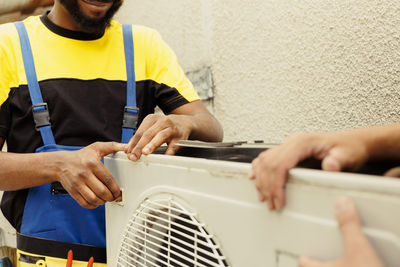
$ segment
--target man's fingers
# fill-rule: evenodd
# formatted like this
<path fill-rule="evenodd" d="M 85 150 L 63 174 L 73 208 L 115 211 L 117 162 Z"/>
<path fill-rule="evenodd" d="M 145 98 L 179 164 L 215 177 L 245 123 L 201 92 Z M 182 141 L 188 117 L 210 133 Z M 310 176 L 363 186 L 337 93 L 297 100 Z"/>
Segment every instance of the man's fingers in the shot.
<path fill-rule="evenodd" d="M 248 179 L 253 180 L 257 177 L 256 176 L 255 173 L 253 169 L 251 169 L 248 175 Z"/>
<path fill-rule="evenodd" d="M 115 142 L 97 142 L 91 145 L 98 153 L 101 158 L 110 154 L 115 153 L 120 151 L 124 151 L 126 147 L 126 145 L 121 143 Z"/>
<path fill-rule="evenodd" d="M 72 192 L 74 193 L 70 193 L 71 197 L 75 199 L 79 205 L 87 209 L 93 209 L 97 207 L 96 205 L 93 205 L 87 202 L 85 198 L 83 197 L 81 193 L 77 192 Z"/>
<path fill-rule="evenodd" d="M 330 155 L 326 157 L 325 157 L 322 162 L 322 169 L 326 171 L 338 172 L 342 170 L 342 163 L 334 156 Z"/>
<path fill-rule="evenodd" d="M 157 129 L 157 133 L 144 147 L 142 151 L 143 155 L 148 155 L 152 153 L 153 152 L 164 143 L 168 141 L 171 137 L 172 132 L 170 128 L 165 128 L 161 130 Z M 175 150 L 174 147 L 174 143 L 177 143 L 172 141 L 171 141 L 167 149 L 166 153 L 168 154 L 172 153 L 173 155 Z"/>
<path fill-rule="evenodd" d="M 354 203 L 350 198 L 346 197 L 341 197 L 336 201 L 335 206 L 335 210 L 336 216 L 343 239 L 345 250 L 348 251 L 356 250 L 361 241 L 362 243 L 364 239 L 362 232 L 360 219 Z"/>
<path fill-rule="evenodd" d="M 347 197 L 340 197 L 335 204 L 335 212 L 342 236 L 344 248 L 344 261 L 348 262 L 347 266 L 364 266 L 368 263 L 371 266 L 382 267 L 383 265 L 381 261 L 363 233 L 359 216 L 353 201 Z"/>
<path fill-rule="evenodd" d="M 139 159 L 142 154 L 150 154 L 159 146 L 155 147 L 154 146 L 158 144 L 159 140 L 158 139 L 151 143 L 156 137 L 157 135 L 161 134 L 166 127 L 160 123 L 156 122 L 142 134 L 140 139 L 132 149 L 130 153 L 134 155 L 136 159 Z"/>
<path fill-rule="evenodd" d="M 151 114 L 147 116 L 146 116 L 144 120 L 142 122 L 139 127 L 136 131 L 135 134 L 129 142 L 125 150 L 125 152 L 129 155 L 131 154 L 136 157 L 136 155 L 132 154 L 137 146 L 140 141 L 141 141 L 144 136 L 145 138 L 145 133 L 158 121 L 159 115 L 155 114 Z M 140 153 L 136 159 L 140 158 L 141 150 Z M 132 159 L 133 161 L 133 157 L 129 157 Z"/>
<path fill-rule="evenodd" d="M 322 164 L 322 169 L 328 171 L 337 171 L 350 170 L 354 170 L 358 168 L 367 160 L 367 156 L 366 151 L 361 145 L 357 146 L 357 144 L 352 146 L 346 143 L 347 144 L 341 144 L 331 148 L 323 159 Z"/>
<path fill-rule="evenodd" d="M 275 176 L 273 189 L 272 196 L 274 199 L 274 205 L 277 210 L 281 209 L 285 206 L 286 202 L 286 196 L 285 191 L 288 172 L 285 168 L 282 167 L 275 170 L 274 176 Z"/>
<path fill-rule="evenodd" d="M 87 186 L 82 186 L 84 187 L 80 188 L 79 192 L 83 198 L 88 204 L 89 208 L 93 207 L 97 207 L 101 205 L 105 204 L 106 201 L 100 198 Z"/>
<path fill-rule="evenodd" d="M 92 183 L 91 186 L 93 186 L 94 191 L 98 197 L 99 197 L 104 200 L 109 201 L 113 201 L 118 198 L 121 194 L 121 190 L 118 184 L 114 178 L 109 171 L 105 168 L 103 164 L 99 164 L 99 166 L 93 170 L 94 174 L 97 178 L 98 183 Z"/>
<path fill-rule="evenodd" d="M 143 121 L 139 128 L 136 130 L 135 134 L 131 139 L 127 145 L 125 151 L 127 154 L 131 154 L 139 141 L 140 141 L 142 137 L 144 132 L 146 131 L 148 127 L 151 127 L 151 125 L 149 125 L 149 122 Z"/>
<path fill-rule="evenodd" d="M 311 259 L 307 257 L 301 256 L 298 260 L 298 266 L 301 267 L 337 267 L 335 266 L 340 267 L 332 263 L 326 263 L 312 259 Z"/>
<path fill-rule="evenodd" d="M 397 168 L 393 168 L 388 171 L 384 174 L 384 176 L 393 177 L 400 177 L 400 167 L 395 167 Z"/>
<path fill-rule="evenodd" d="M 168 146 L 166 152 L 167 155 L 175 155 L 176 153 L 180 148 L 178 145 L 175 144 L 181 139 L 177 139 L 172 141 L 168 144 Z"/>
<path fill-rule="evenodd" d="M 267 202 L 268 209 L 270 210 L 274 210 L 275 208 L 273 201 L 272 192 L 272 187 L 273 179 L 272 174 L 269 170 L 264 168 L 265 166 L 261 165 L 262 166 L 256 166 L 256 176 L 255 183 L 256 181 L 256 186 L 261 195 L 260 200 L 264 202 L 264 201 Z M 263 163 L 264 162 L 260 161 L 259 164 Z"/>

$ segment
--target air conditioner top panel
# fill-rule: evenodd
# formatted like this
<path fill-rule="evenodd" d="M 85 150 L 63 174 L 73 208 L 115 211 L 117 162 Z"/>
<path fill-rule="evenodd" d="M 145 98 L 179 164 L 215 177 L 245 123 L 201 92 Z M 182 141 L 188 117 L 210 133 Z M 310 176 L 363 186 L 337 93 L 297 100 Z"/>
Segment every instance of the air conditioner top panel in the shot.
<path fill-rule="evenodd" d="M 251 163 L 253 159 L 257 157 L 262 152 L 276 146 L 276 144 L 265 143 L 263 140 L 253 141 L 219 142 L 207 142 L 187 140 L 177 142 L 177 146 L 181 146 L 175 155 L 179 156 L 201 158 L 216 160 Z M 359 169 L 351 172 L 357 173 L 376 175 L 381 175 L 391 168 L 400 165 L 400 162 L 396 161 L 389 161 L 376 162 L 369 162 L 367 163 Z M 321 169 L 321 161 L 316 159 L 311 158 L 303 161 L 298 164 L 297 167 L 312 169 Z M 155 151 L 155 154 L 164 154 L 166 150 L 166 146 L 163 146 Z"/>

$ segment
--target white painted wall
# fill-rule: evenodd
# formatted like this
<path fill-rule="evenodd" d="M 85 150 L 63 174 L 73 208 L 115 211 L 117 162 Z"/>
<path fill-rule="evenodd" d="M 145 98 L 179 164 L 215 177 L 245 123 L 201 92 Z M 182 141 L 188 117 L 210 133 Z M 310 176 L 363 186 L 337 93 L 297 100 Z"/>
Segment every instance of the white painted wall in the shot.
<path fill-rule="evenodd" d="M 297 131 L 336 130 L 360 126 L 400 122 L 400 2 L 395 0 L 382 1 L 364 0 L 353 1 L 345 0 L 254 0 L 250 1 L 236 0 L 202 0 L 198 1 L 180 0 L 156 0 L 148 1 L 130 0 L 125 2 L 118 16 L 120 22 L 146 25 L 157 29 L 176 52 L 184 69 L 188 71 L 197 69 L 204 65 L 211 65 L 214 77 L 215 89 L 214 113 L 224 126 L 226 140 L 244 140 L 264 139 L 270 142 L 281 142 L 290 134 Z"/>

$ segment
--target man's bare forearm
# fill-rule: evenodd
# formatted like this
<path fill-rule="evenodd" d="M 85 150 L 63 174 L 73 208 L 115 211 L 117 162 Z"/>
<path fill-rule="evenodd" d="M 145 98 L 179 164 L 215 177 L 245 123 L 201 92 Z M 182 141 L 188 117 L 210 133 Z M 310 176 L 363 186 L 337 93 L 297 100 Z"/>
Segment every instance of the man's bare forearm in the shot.
<path fill-rule="evenodd" d="M 222 141 L 223 137 L 223 130 L 219 122 L 215 118 L 214 116 L 207 112 L 200 113 L 193 115 L 187 115 L 189 120 L 193 121 L 193 127 L 189 138 L 195 140 L 199 140 L 211 142 L 218 142 Z"/>
<path fill-rule="evenodd" d="M 41 185 L 55 181 L 54 176 L 60 152 L 41 153 L 31 154 L 21 154 L 4 152 L 0 152 L 0 190 L 17 190 Z"/>
<path fill-rule="evenodd" d="M 56 181 L 60 182 L 68 193 L 83 207 L 88 208 L 94 208 L 105 203 L 107 201 L 121 200 L 121 191 L 117 183 L 110 172 L 105 168 L 101 161 L 102 158 L 109 154 L 125 150 L 125 145 L 120 143 L 112 142 L 96 142 L 79 150 L 73 151 L 63 151 L 29 154 L 18 154 L 14 153 L 0 152 L 0 190 L 16 190 L 38 186 Z"/>
<path fill-rule="evenodd" d="M 360 129 L 354 130 L 359 136 L 365 140 L 366 144 L 369 154 L 369 159 L 374 160 L 386 160 L 384 159 L 400 160 L 400 124 L 394 124 L 392 125 L 378 126 L 370 128 Z"/>
<path fill-rule="evenodd" d="M 172 114 L 179 115 L 178 121 L 181 121 L 177 124 L 186 124 L 183 128 L 188 128 L 190 132 L 189 139 L 196 140 L 211 142 L 218 142 L 222 141 L 223 137 L 223 130 L 221 125 L 217 119 L 208 111 L 201 101 L 196 101 L 185 105 L 175 110 Z"/>

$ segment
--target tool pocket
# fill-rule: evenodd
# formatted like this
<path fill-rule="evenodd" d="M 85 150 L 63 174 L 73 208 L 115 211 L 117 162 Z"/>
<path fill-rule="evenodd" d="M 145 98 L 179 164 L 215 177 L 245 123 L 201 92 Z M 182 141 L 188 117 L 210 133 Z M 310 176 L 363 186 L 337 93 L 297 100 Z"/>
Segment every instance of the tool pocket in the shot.
<path fill-rule="evenodd" d="M 24 211 L 21 229 L 21 233 L 25 235 L 70 243 L 76 243 L 104 247 L 106 246 L 105 233 L 105 209 L 104 205 L 94 209 L 86 209 L 80 206 L 67 192 L 60 183 L 52 183 L 29 189 L 29 191 Z M 36 153 L 60 151 L 75 151 L 81 149 L 81 147 L 64 146 L 54 145 L 47 145 L 37 149 Z"/>

